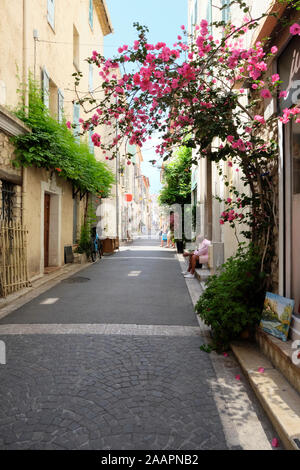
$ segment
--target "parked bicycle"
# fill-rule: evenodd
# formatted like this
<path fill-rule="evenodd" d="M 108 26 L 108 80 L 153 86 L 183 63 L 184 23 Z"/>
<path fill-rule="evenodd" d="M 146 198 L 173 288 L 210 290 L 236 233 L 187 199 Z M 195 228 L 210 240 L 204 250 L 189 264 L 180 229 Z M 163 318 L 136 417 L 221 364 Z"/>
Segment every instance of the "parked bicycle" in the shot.
<path fill-rule="evenodd" d="M 103 244 L 98 235 L 96 231 L 96 229 L 92 229 L 91 242 L 90 255 L 93 262 L 94 262 L 98 259 L 97 258 L 101 259 L 103 255 Z"/>

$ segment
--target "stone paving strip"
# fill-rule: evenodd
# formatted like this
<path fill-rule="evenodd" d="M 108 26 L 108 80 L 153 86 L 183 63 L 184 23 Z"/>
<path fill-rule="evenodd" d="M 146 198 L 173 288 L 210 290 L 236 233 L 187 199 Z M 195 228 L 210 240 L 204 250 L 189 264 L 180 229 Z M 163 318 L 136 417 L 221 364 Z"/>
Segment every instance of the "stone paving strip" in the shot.
<path fill-rule="evenodd" d="M 121 256 L 112 257 L 114 256 L 102 258 L 105 260 L 112 260 L 117 261 L 130 259 L 135 260 L 137 259 L 154 260 L 173 261 L 177 261 L 178 260 L 174 257 L 175 258 L 171 258 L 152 256 L 135 256 L 137 255 L 129 256 L 125 256 L 119 255 Z"/>
<path fill-rule="evenodd" d="M 275 434 L 262 409 L 247 382 L 243 380 L 236 380 L 235 378 L 240 372 L 240 366 L 230 354 L 226 358 L 212 351 L 209 355 L 216 374 L 216 378 L 211 380 L 211 385 L 215 402 L 221 419 L 228 449 L 258 450 L 272 450 L 271 442 Z M 185 280 L 187 287 L 194 306 L 203 292 L 203 287 L 197 278 Z M 210 329 L 197 315 L 201 336 L 206 337 L 209 344 L 210 333 Z M 186 261 L 182 254 L 177 254 L 178 260 L 183 271 L 187 268 Z"/>
<path fill-rule="evenodd" d="M 7 325 L 0 325 L 0 335 L 9 335 L 56 334 L 82 334 L 105 335 L 118 335 L 151 336 L 201 336 L 201 332 L 198 327 L 165 325 L 146 325 L 124 324 L 40 324 L 11 324 Z"/>

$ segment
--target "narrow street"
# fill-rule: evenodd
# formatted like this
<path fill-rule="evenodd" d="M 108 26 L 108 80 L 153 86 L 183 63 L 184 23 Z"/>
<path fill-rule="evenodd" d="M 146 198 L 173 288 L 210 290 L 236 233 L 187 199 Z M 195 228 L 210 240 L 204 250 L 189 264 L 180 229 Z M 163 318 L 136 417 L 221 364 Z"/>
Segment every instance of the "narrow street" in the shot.
<path fill-rule="evenodd" d="M 138 240 L 112 256 L 108 256 L 72 277 L 64 281 L 0 320 L 0 339 L 6 342 L 7 364 L 0 366 L 0 444 L 1 449 L 203 449 L 227 449 L 229 441 L 215 396 L 216 369 L 213 365 L 212 356 L 198 349 L 205 340 L 201 333 L 187 286 L 174 250 L 160 249 L 158 240 Z M 269 423 L 258 417 L 259 413 L 254 397 L 249 396 L 256 411 L 243 414 L 239 426 L 250 435 L 245 439 L 258 438 L 263 449 L 267 447 L 273 431 Z M 249 397 L 245 384 L 236 384 L 239 388 L 235 404 L 238 409 L 238 395 L 242 398 L 244 407 Z M 234 423 L 235 412 L 233 408 L 230 420 Z M 227 359 L 221 356 L 222 370 Z M 247 416 L 252 424 L 247 429 Z"/>

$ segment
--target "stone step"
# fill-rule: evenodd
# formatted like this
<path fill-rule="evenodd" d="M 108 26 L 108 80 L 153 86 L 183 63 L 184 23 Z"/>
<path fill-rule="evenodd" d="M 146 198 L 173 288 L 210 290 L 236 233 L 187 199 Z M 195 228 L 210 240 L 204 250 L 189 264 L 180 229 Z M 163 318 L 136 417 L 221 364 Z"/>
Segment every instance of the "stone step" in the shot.
<path fill-rule="evenodd" d="M 279 370 L 285 377 L 288 381 L 298 392 L 300 395 L 300 364 L 295 364 L 292 356 L 298 356 L 300 353 L 300 343 L 297 349 L 297 342 L 292 340 L 284 342 L 277 338 L 257 328 L 256 336 L 256 340 L 261 350 L 268 359 L 272 362 L 273 366 Z M 297 362 L 300 363 L 300 358 L 296 357 Z"/>
<path fill-rule="evenodd" d="M 300 450 L 300 395 L 290 384 L 285 378 L 273 365 L 260 350 L 257 344 L 245 342 L 232 342 L 231 348 L 237 359 L 244 373 L 270 419 L 286 449 L 293 450 Z M 259 372 L 259 368 L 264 368 L 264 373 Z"/>
<path fill-rule="evenodd" d="M 205 283 L 211 275 L 210 270 L 208 269 L 202 268 L 204 269 L 196 269 L 195 272 L 195 277 L 200 281 L 198 282 L 206 284 Z"/>

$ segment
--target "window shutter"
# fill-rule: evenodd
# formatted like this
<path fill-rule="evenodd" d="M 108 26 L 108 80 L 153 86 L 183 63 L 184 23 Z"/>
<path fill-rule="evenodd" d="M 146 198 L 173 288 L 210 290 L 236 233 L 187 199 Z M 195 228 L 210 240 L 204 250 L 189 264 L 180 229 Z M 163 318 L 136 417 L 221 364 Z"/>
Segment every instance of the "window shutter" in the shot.
<path fill-rule="evenodd" d="M 91 92 L 92 94 L 93 88 L 93 65 L 91 64 L 89 64 L 89 85 L 88 83 L 89 88 L 89 92 Z"/>
<path fill-rule="evenodd" d="M 48 11 L 47 18 L 49 23 L 54 30 L 55 11 L 55 0 L 48 0 Z"/>
<path fill-rule="evenodd" d="M 60 122 L 61 123 L 63 119 L 64 107 L 64 97 L 63 93 L 61 89 L 58 89 L 58 122 Z"/>
<path fill-rule="evenodd" d="M 92 29 L 93 27 L 93 0 L 89 0 L 89 23 L 91 27 Z"/>
<path fill-rule="evenodd" d="M 208 0 L 207 7 L 207 20 L 209 24 L 212 22 L 212 0 Z M 212 33 L 212 27 L 210 26 L 208 27 L 211 33 Z"/>
<path fill-rule="evenodd" d="M 195 0 L 194 9 L 194 21 L 196 25 L 198 22 L 198 0 Z"/>
<path fill-rule="evenodd" d="M 45 67 L 44 66 L 43 73 L 43 101 L 45 106 L 49 109 L 49 76 Z"/>
<path fill-rule="evenodd" d="M 94 154 L 94 145 L 91 138 L 93 131 L 91 130 L 89 130 L 88 137 L 88 141 L 89 149 L 92 154 Z"/>
<path fill-rule="evenodd" d="M 78 103 L 74 103 L 73 114 L 73 124 L 76 126 L 74 130 L 74 135 L 76 139 L 76 141 L 80 142 L 80 134 L 79 136 L 80 130 L 80 126 L 79 122 L 80 114 L 80 106 Z"/>
<path fill-rule="evenodd" d="M 230 1 L 228 0 L 222 0 L 222 6 L 225 6 L 226 4 L 226 7 L 222 9 L 222 21 L 223 21 L 227 24 L 229 20 L 229 11 L 230 7 L 228 2 Z"/>

